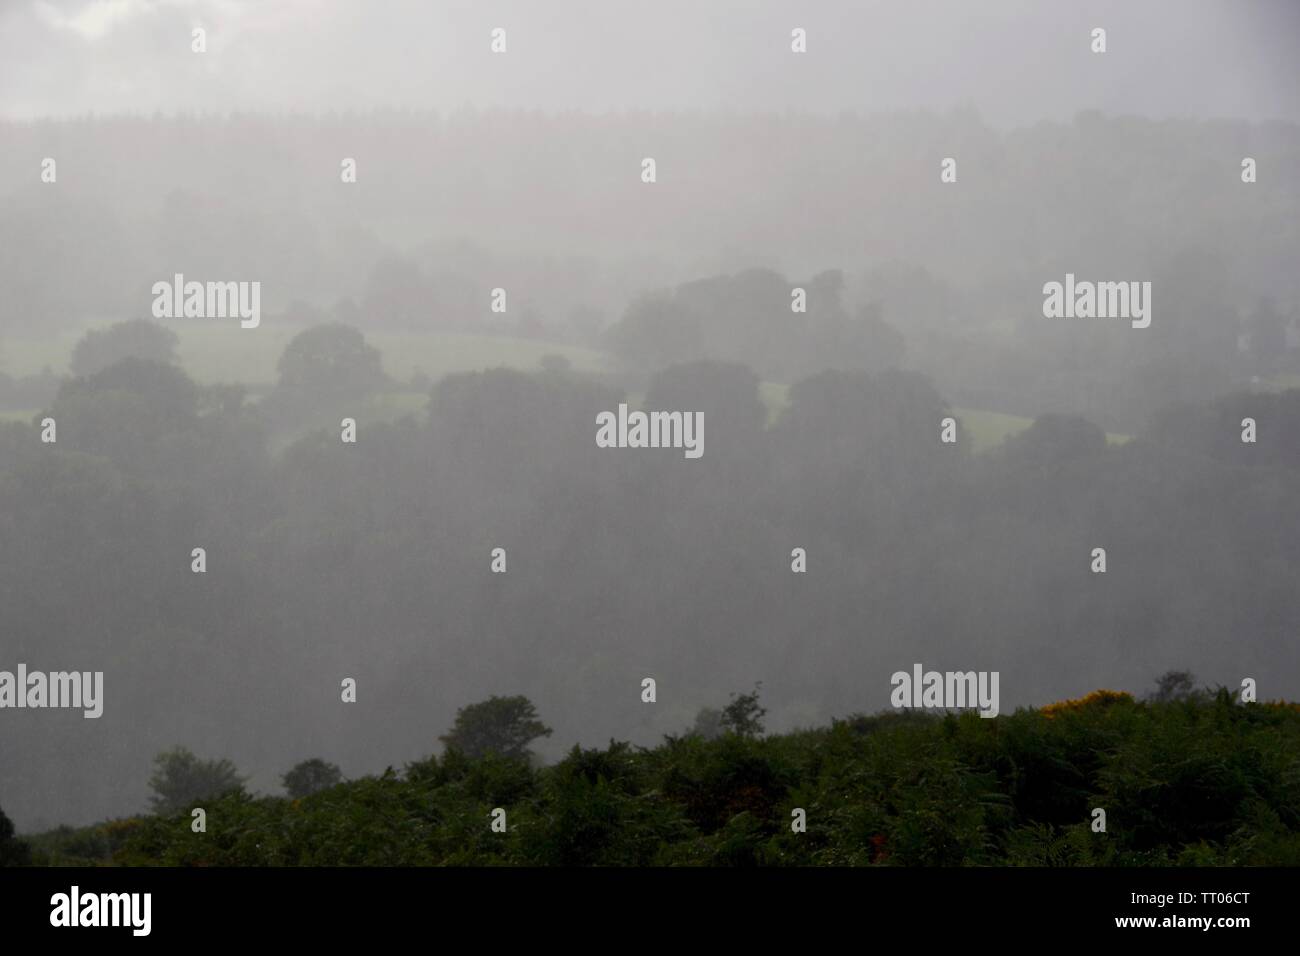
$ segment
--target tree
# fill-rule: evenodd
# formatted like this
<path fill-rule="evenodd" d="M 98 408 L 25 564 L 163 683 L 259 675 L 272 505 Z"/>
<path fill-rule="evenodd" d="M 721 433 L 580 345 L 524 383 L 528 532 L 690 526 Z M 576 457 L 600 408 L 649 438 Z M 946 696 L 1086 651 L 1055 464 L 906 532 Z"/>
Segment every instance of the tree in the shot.
<path fill-rule="evenodd" d="M 458 750 L 470 757 L 478 757 L 490 752 L 512 758 L 525 758 L 529 756 L 528 744 L 539 737 L 550 736 L 553 731 L 538 720 L 534 705 L 524 696 L 499 697 L 494 695 L 486 701 L 470 705 L 458 710 L 455 722 L 450 731 L 439 738 L 447 748 Z"/>
<path fill-rule="evenodd" d="M 65 379 L 48 413 L 59 422 L 58 439 L 83 452 L 107 457 L 124 471 L 157 479 L 164 475 L 186 484 L 192 473 L 186 470 L 190 452 L 202 451 L 203 443 L 197 435 L 200 389 L 180 367 L 148 359 L 128 357 L 85 377 Z"/>
<path fill-rule="evenodd" d="M 105 329 L 91 329 L 76 344 L 71 355 L 70 368 L 74 375 L 83 376 L 92 374 L 129 357 L 151 360 L 170 364 L 175 362 L 179 337 L 171 330 L 147 319 L 135 319 L 114 324 Z"/>
<path fill-rule="evenodd" d="M 30 862 L 30 849 L 25 842 L 16 838 L 14 824 L 0 808 L 0 866 L 16 866 L 25 865 Z"/>
<path fill-rule="evenodd" d="M 722 719 L 722 712 L 715 708 L 702 707 L 697 713 L 689 735 L 699 737 L 705 740 L 712 740 L 721 736 L 723 732 Z"/>
<path fill-rule="evenodd" d="M 721 725 L 724 730 L 742 737 L 757 737 L 764 732 L 763 718 L 767 712 L 759 703 L 759 693 L 761 686 L 760 681 L 749 694 L 732 694 L 732 701 L 722 710 Z"/>
<path fill-rule="evenodd" d="M 1027 429 L 1007 439 L 1004 453 L 1017 467 L 1036 466 L 1055 466 L 1065 463 L 1105 455 L 1107 448 L 1106 434 L 1099 426 L 1079 416 L 1048 413 L 1037 418 Z"/>
<path fill-rule="evenodd" d="M 1151 695 L 1152 701 L 1163 702 L 1187 699 L 1196 695 L 1195 679 L 1192 673 L 1188 671 L 1171 670 L 1156 679 L 1156 689 Z"/>
<path fill-rule="evenodd" d="M 327 421 L 337 428 L 340 416 L 356 416 L 360 402 L 391 384 L 382 367 L 380 351 L 368 344 L 359 329 L 339 323 L 313 325 L 300 332 L 286 346 L 277 364 L 279 380 L 275 389 L 259 405 L 274 430 L 293 430 L 305 424 Z"/>
<path fill-rule="evenodd" d="M 278 362 L 280 388 L 304 392 L 310 396 L 337 396 L 350 399 L 363 397 L 387 384 L 379 351 L 367 343 L 362 333 L 353 327 L 339 323 L 313 325 L 295 336 L 287 345 Z"/>
<path fill-rule="evenodd" d="M 760 379 L 749 367 L 735 363 L 710 360 L 701 360 L 670 366 L 655 373 L 648 382 L 644 404 L 647 409 L 688 409 L 702 413 L 710 431 L 710 456 L 716 456 L 722 448 L 735 452 L 758 446 L 767 417 L 767 411 L 759 393 Z"/>
<path fill-rule="evenodd" d="M 299 763 L 282 776 L 282 783 L 289 797 L 299 799 L 332 787 L 342 782 L 342 774 L 338 766 L 318 758 L 313 758 Z"/>
<path fill-rule="evenodd" d="M 550 375 L 561 376 L 569 374 L 572 369 L 572 362 L 565 356 L 557 354 L 546 354 L 541 357 L 539 364 L 544 373 Z"/>
<path fill-rule="evenodd" d="M 210 761 L 202 760 L 186 748 L 180 746 L 155 756 L 155 771 L 148 784 L 155 793 L 150 799 L 154 812 L 162 816 L 192 809 L 197 801 L 217 798 L 235 791 L 242 791 L 246 778 L 239 775 L 233 763 L 225 759 Z"/>

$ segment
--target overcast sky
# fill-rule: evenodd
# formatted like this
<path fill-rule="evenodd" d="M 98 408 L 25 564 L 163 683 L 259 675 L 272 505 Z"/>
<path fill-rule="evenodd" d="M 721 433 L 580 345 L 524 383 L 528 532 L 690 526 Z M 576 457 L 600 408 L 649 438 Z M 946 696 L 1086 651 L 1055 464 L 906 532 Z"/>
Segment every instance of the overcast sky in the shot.
<path fill-rule="evenodd" d="M 645 0 L 32 0 L 0 0 L 0 115 L 9 118 L 117 113 L 394 107 L 514 107 L 556 110 L 723 108 L 873 111 L 974 105 L 989 122 L 1004 125 L 1069 116 L 1084 108 L 1144 115 L 1300 120 L 1300 2 L 1290 0 L 1121 0 L 1115 3 L 1066 0 Z M 1090 30 L 1107 28 L 1109 50 L 1103 57 L 1089 52 Z M 508 54 L 489 53 L 490 29 L 507 29 Z M 790 53 L 790 29 L 808 30 L 808 54 Z M 208 29 L 208 52 L 190 52 L 193 26 Z"/>

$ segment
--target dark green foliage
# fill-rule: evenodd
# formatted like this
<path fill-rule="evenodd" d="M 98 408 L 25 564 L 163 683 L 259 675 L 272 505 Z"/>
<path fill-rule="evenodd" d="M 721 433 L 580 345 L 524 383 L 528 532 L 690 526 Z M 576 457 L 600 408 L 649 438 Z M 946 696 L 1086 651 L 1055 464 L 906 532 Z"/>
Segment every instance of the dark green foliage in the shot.
<path fill-rule="evenodd" d="M 228 762 L 201 762 L 182 749 L 160 756 L 155 790 L 172 795 L 164 814 L 33 836 L 31 860 L 39 864 L 206 865 L 441 865 L 636 866 L 653 865 L 1050 865 L 1300 865 L 1300 706 L 1282 703 L 1240 705 L 1223 689 L 1218 694 L 1145 701 L 1107 693 L 987 720 L 969 713 L 940 716 L 911 712 L 852 717 L 827 728 L 762 738 L 732 731 L 710 740 L 694 733 L 647 750 L 612 741 L 606 749 L 575 748 L 555 766 L 535 769 L 522 754 L 507 756 L 490 747 L 477 759 L 456 748 L 385 775 L 341 783 L 299 799 L 247 796 Z M 206 799 L 208 833 L 193 835 L 181 793 L 227 789 Z M 0 815 L 0 861 L 24 863 L 29 857 Z M 509 831 L 493 834 L 488 822 L 494 807 L 507 809 Z M 1094 834 L 1089 825 L 1093 807 L 1107 810 L 1108 832 Z M 806 811 L 807 833 L 791 832 L 793 809 Z M 755 693 L 737 711 L 754 721 L 759 714 Z M 527 727 L 535 714 L 511 707 Z"/>
<path fill-rule="evenodd" d="M 546 826 L 525 831 L 521 848 L 528 859 L 555 865 L 648 865 L 656 863 L 661 848 L 689 837 L 693 830 L 678 806 L 653 787 L 654 781 L 644 760 L 639 759 L 628 744 L 611 741 L 607 751 L 574 749 L 565 760 L 544 777 L 543 800 L 546 807 Z"/>
<path fill-rule="evenodd" d="M 794 769 L 759 741 L 730 734 L 710 743 L 692 737 L 671 744 L 671 761 L 662 781 L 666 794 L 682 806 L 686 814 L 702 832 L 710 833 L 724 826 L 732 817 L 745 812 L 763 822 L 775 822 L 780 798 L 798 780 Z"/>
<path fill-rule="evenodd" d="M 152 816 L 76 830 L 65 828 L 32 838 L 35 862 L 191 865 L 528 865 L 532 866 L 753 865 L 1049 866 L 1300 865 L 1300 706 L 1284 703 L 1240 705 L 1224 690 L 1217 695 L 1155 703 L 1113 694 L 990 719 L 908 713 L 853 717 L 822 729 L 758 738 L 729 733 L 711 741 L 692 734 L 646 750 L 613 740 L 606 749 L 575 748 L 556 765 L 536 770 L 525 760 L 492 753 L 474 760 L 458 750 L 409 765 L 404 772 L 350 781 L 302 799 L 254 798 L 239 792 L 208 802 L 208 833 L 194 835 L 185 816 Z M 488 823 L 494 807 L 507 809 L 509 832 L 493 834 Z M 1107 833 L 1090 831 L 1093 807 L 1107 810 Z M 806 810 L 807 832 L 791 832 L 791 811 Z"/>
<path fill-rule="evenodd" d="M 28 845 L 23 841 L 16 838 L 13 823 L 0 808 L 0 866 L 15 866 L 27 864 L 30 859 L 30 853 Z"/>
<path fill-rule="evenodd" d="M 88 866 L 99 865 L 113 859 L 124 847 L 128 837 L 139 827 L 139 818 L 109 821 L 91 826 L 78 828 L 64 825 L 28 838 L 31 849 L 31 862 L 37 866 L 70 865 Z"/>

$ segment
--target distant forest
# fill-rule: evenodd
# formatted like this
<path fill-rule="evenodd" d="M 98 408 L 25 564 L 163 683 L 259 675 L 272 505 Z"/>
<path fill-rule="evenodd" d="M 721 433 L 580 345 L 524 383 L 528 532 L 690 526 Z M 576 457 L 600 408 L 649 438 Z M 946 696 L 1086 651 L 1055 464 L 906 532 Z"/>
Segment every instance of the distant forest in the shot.
<path fill-rule="evenodd" d="M 1112 432 L 1132 433 L 1167 403 L 1211 399 L 1256 380 L 1300 384 L 1300 186 L 1283 172 L 1300 166 L 1300 130 L 1295 124 L 1165 120 L 1081 113 L 1071 122 L 995 130 L 972 109 L 865 116 L 487 112 L 196 116 L 0 123 L 0 181 L 14 185 L 0 200 L 0 371 L 15 379 L 41 373 L 5 359 L 4 339 L 98 321 L 145 317 L 150 284 L 178 272 L 201 278 L 261 279 L 271 313 L 327 311 L 365 330 L 493 330 L 611 348 L 635 369 L 700 358 L 741 361 L 784 383 L 827 367 L 901 364 L 924 372 L 955 404 L 1032 417 L 1048 412 L 1083 415 Z M 1104 322 L 1042 321 L 1041 286 L 1070 272 L 1084 278 L 1149 279 L 1155 288 L 1155 322 L 1140 336 Z M 45 377 L 8 400 L 0 378 L 0 407 L 31 408 L 52 398 L 53 380 Z M 788 288 L 815 285 L 804 321 L 791 325 Z M 52 191 L 31 172 L 46 155 L 60 156 L 59 186 Z M 504 317 L 488 312 L 490 290 L 508 288 L 513 304 Z M 657 159 L 660 179 L 650 188 L 639 181 L 639 162 L 647 154 Z M 944 188 L 937 177 L 943 157 L 957 157 L 957 182 Z M 356 159 L 357 183 L 339 183 L 342 159 Z M 1257 161 L 1257 182 L 1240 181 L 1245 156 Z"/>

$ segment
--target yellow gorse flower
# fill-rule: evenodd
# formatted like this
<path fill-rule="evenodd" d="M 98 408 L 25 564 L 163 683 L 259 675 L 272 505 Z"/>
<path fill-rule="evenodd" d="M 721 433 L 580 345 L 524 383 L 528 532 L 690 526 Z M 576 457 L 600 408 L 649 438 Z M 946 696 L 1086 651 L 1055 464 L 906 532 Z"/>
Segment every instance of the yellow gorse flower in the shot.
<path fill-rule="evenodd" d="M 1098 689 L 1079 699 L 1072 699 L 1056 702 L 1042 707 L 1039 712 L 1044 716 L 1052 718 L 1064 713 L 1077 712 L 1093 706 L 1106 706 L 1123 701 L 1133 702 L 1134 698 L 1128 692 L 1119 692 L 1103 689 Z"/>
<path fill-rule="evenodd" d="M 1287 710 L 1300 713 L 1300 702 L 1294 702 L 1282 700 L 1276 700 L 1274 701 L 1261 702 L 1260 706 L 1272 709 Z"/>

